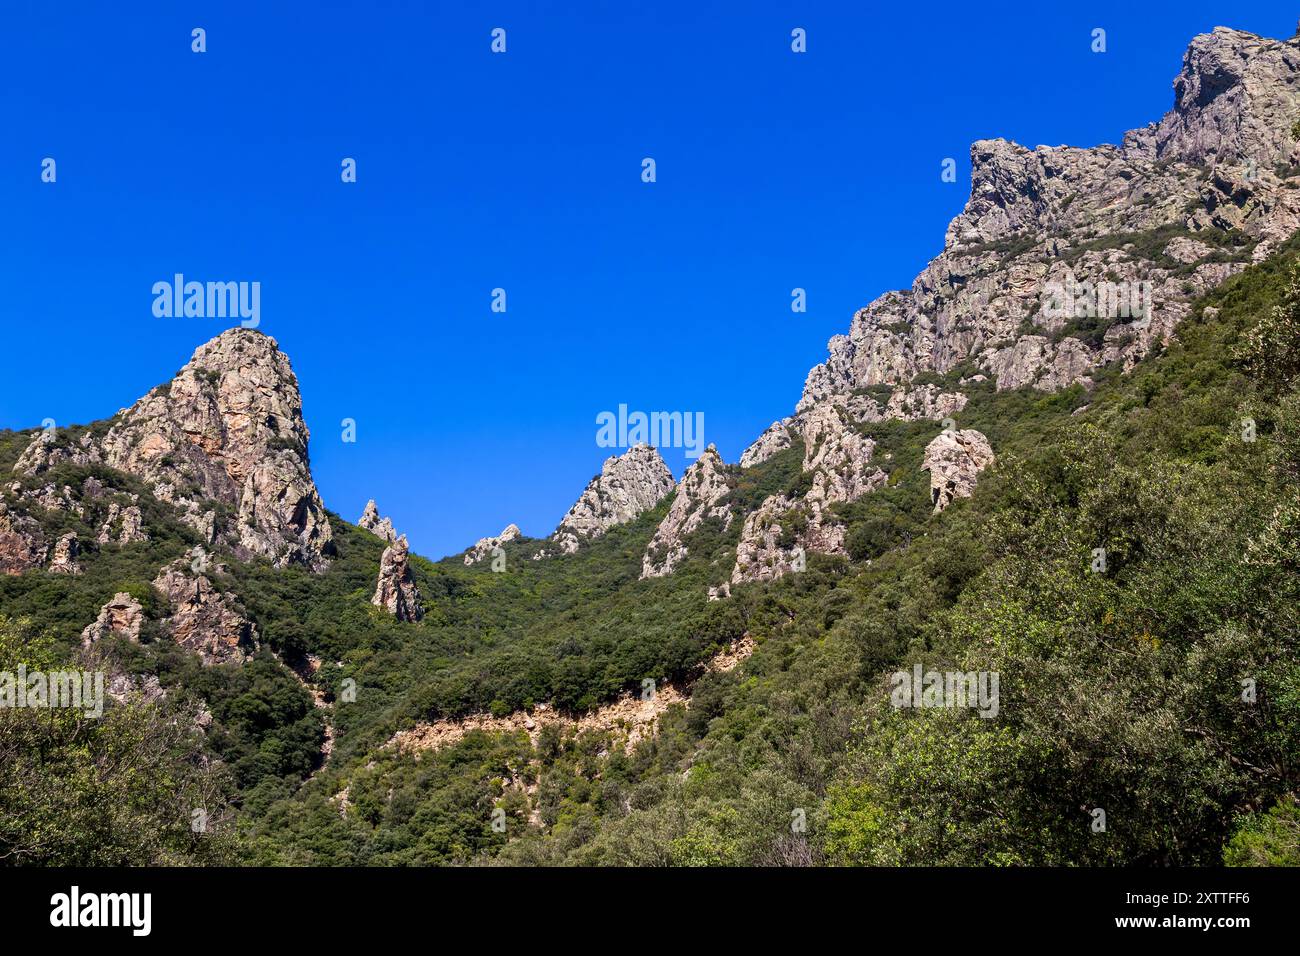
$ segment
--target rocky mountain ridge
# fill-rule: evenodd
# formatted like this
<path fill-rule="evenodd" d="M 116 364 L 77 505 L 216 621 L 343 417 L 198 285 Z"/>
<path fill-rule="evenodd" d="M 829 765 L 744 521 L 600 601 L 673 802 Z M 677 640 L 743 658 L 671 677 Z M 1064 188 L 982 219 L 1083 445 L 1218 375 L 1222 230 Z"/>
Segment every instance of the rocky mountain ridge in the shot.
<path fill-rule="evenodd" d="M 811 369 L 793 413 L 768 427 L 732 467 L 710 446 L 676 483 L 657 450 L 640 444 L 607 459 L 535 558 L 570 553 L 675 496 L 642 557 L 641 578 L 671 575 L 690 554 L 689 537 L 710 520 L 727 532 L 740 519 L 732 569 L 711 594 L 801 569 L 809 553 L 846 554 L 842 508 L 883 487 L 888 477 L 863 427 L 892 420 L 944 423 L 923 456 L 936 512 L 971 494 L 981 471 L 995 462 L 995 451 L 982 433 L 957 425 L 974 389 L 1089 387 L 1098 369 L 1114 363 L 1126 368 L 1170 339 L 1194 297 L 1222 282 L 1300 226 L 1300 40 L 1276 41 L 1222 28 L 1193 40 L 1175 82 L 1175 107 L 1159 122 L 1126 134 L 1120 146 L 1025 148 L 1001 139 L 973 144 L 971 198 L 947 229 L 945 247 L 906 290 L 889 291 L 855 314 L 847 334 L 830 339 L 826 361 Z M 99 427 L 68 434 L 49 429 L 34 436 L 13 470 L 20 479 L 0 494 L 0 573 L 17 574 L 36 568 L 75 576 L 82 547 L 127 547 L 150 539 L 138 495 L 106 491 L 91 477 L 75 488 L 44 478 L 57 464 L 102 465 L 139 479 L 215 552 L 322 572 L 334 551 L 331 528 L 311 475 L 298 379 L 273 338 L 236 327 L 198 348 L 177 375 Z M 257 640 L 235 602 L 206 579 L 173 566 L 153 582 L 173 609 L 171 631 L 210 661 L 239 660 Z M 405 542 L 371 500 L 357 524 L 387 543 L 372 602 L 401 621 L 419 621 L 424 613 Z M 741 508 L 733 494 L 743 474 L 800 445 L 804 448 L 798 485 Z M 46 534 L 40 512 L 88 513 L 96 515 L 92 538 Z M 470 567 L 522 534 L 513 524 L 469 548 L 461 560 Z M 127 612 L 107 609 L 102 631 Z"/>
<path fill-rule="evenodd" d="M 885 293 L 855 315 L 848 334 L 831 338 L 828 359 L 809 372 L 795 421 L 820 402 L 859 403 L 855 418 L 874 412 L 881 402 L 863 399 L 861 389 L 893 385 L 896 395 L 921 375 L 984 374 L 1001 390 L 1028 385 L 1048 391 L 1090 381 L 1091 371 L 1117 361 L 1127 367 L 1170 336 L 1192 299 L 1263 256 L 1300 224 L 1300 148 L 1291 129 L 1300 111 L 1300 40 L 1276 41 L 1221 27 L 1192 41 L 1175 84 L 1175 107 L 1159 122 L 1126 134 L 1120 146 L 1027 148 L 1003 139 L 981 140 L 972 145 L 971 198 L 947 231 L 944 251 L 924 269 L 909 289 Z M 1048 283 L 1096 287 L 1102 283 L 1151 283 L 1154 300 L 1150 315 L 1122 322 L 1109 315 L 1082 334 L 1077 319 L 1097 316 L 1045 315 L 1041 306 Z"/>

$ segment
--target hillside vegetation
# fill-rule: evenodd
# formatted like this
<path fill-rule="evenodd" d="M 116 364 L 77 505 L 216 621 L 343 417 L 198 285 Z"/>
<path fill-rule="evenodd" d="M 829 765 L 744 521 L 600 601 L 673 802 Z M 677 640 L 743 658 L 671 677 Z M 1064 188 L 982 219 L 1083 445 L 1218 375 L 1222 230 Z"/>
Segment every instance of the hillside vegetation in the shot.
<path fill-rule="evenodd" d="M 13 863 L 228 862 L 291 864 L 1135 864 L 1294 863 L 1300 720 L 1300 388 L 1300 285 L 1296 241 L 1198 301 L 1171 346 L 1133 368 L 1052 394 L 974 387 L 958 426 L 984 431 L 999 455 L 971 498 L 933 515 L 921 454 L 940 426 L 926 421 L 865 425 L 889 484 L 840 510 L 848 526 L 848 559 L 810 555 L 807 570 L 709 602 L 705 591 L 729 577 L 740 522 L 707 521 L 689 540 L 689 559 L 671 576 L 639 581 L 642 554 L 672 499 L 569 555 L 533 562 L 537 540 L 508 543 L 504 574 L 450 559 L 412 562 L 428 613 L 420 624 L 398 623 L 370 604 L 383 541 L 331 515 L 337 554 L 325 574 L 233 559 L 215 576 L 256 622 L 263 646 L 251 664 L 208 667 L 154 633 L 161 610 L 148 583 L 161 565 L 188 552 L 197 539 L 140 482 L 102 466 L 63 469 L 40 480 L 73 483 L 91 473 L 108 486 L 139 494 L 151 540 L 86 552 L 81 576 L 0 576 L 0 645 L 6 664 L 52 667 L 79 655 L 79 632 L 118 590 L 137 596 L 149 618 L 139 643 L 110 639 L 96 652 L 127 673 L 156 675 L 166 697 L 110 708 L 111 720 L 0 711 L 0 852 Z M 690 688 L 689 704 L 667 708 L 656 735 L 625 752 L 615 732 L 550 725 L 539 734 L 470 732 L 451 746 L 410 754 L 385 743 L 419 721 L 537 708 L 577 717 L 649 680 Z M 928 669 L 997 672 L 1001 699 L 996 720 L 962 710 L 894 708 L 888 675 L 918 664 Z M 803 448 L 793 447 L 751 470 L 732 469 L 732 500 L 751 510 L 768 495 L 799 489 Z M 705 661 L 747 635 L 758 645 L 749 660 L 726 673 L 704 670 Z M 47 537 L 69 530 L 93 539 L 93 517 L 50 512 Z M 85 801 L 122 807 L 121 826 L 91 826 Z M 31 435 L 0 434 L 0 464 L 7 472 Z M 181 733 L 175 713 L 208 712 L 205 733 Z M 198 835 L 187 824 L 197 804 L 214 824 Z M 121 769 L 121 751 L 149 755 L 133 772 Z M 328 721 L 334 750 L 321 761 Z"/>

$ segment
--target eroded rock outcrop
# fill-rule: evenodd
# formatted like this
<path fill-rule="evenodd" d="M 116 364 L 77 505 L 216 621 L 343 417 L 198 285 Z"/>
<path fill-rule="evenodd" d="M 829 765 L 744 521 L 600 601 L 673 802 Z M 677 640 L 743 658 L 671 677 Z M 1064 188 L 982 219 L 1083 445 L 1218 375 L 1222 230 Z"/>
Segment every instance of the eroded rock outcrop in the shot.
<path fill-rule="evenodd" d="M 31 568 L 43 566 L 48 552 L 48 546 L 39 522 L 27 515 L 14 512 L 5 502 L 0 501 L 0 573 L 16 575 Z"/>
<path fill-rule="evenodd" d="M 881 486 L 887 479 L 886 473 L 871 463 L 876 444 L 856 430 L 847 411 L 830 402 L 809 408 L 802 425 L 805 450 L 803 469 L 810 477 L 808 490 L 800 498 L 789 495 L 770 496 L 746 519 L 737 547 L 737 557 L 729 583 L 772 579 L 805 566 L 807 553 L 844 554 L 845 526 L 833 515 L 833 506 L 853 501 Z"/>
<path fill-rule="evenodd" d="M 16 494 L 26 503 L 34 504 L 46 510 L 64 512 L 82 517 L 85 513 L 84 507 L 74 494 L 70 486 L 64 485 L 60 488 L 50 483 L 39 488 L 23 490 L 21 484 L 16 485 Z"/>
<path fill-rule="evenodd" d="M 591 480 L 582 494 L 566 515 L 551 537 L 557 551 L 564 553 L 575 553 L 582 541 L 595 539 L 612 527 L 628 522 L 653 507 L 674 489 L 675 485 L 671 472 L 656 449 L 642 444 L 633 447 L 622 455 L 609 457 L 603 464 L 601 473 Z M 535 557 L 542 557 L 551 552 L 546 549 Z"/>
<path fill-rule="evenodd" d="M 79 542 L 75 533 L 69 532 L 62 535 L 55 544 L 51 556 L 51 562 L 48 569 L 51 573 L 75 575 L 82 573 L 81 565 L 76 560 L 80 552 Z"/>
<path fill-rule="evenodd" d="M 372 599 L 372 604 L 385 609 L 399 621 L 419 622 L 424 615 L 421 599 L 409 563 L 409 548 L 406 536 L 402 535 L 382 553 L 376 591 Z"/>
<path fill-rule="evenodd" d="M 143 620 L 143 606 L 127 592 L 119 592 L 103 606 L 96 620 L 84 629 L 81 636 L 83 646 L 89 646 L 113 634 L 118 634 L 134 641 L 138 641 Z"/>
<path fill-rule="evenodd" d="M 742 454 L 739 461 L 740 468 L 752 467 L 769 459 L 792 446 L 791 427 L 793 423 L 791 418 L 772 423 Z"/>
<path fill-rule="evenodd" d="M 987 438 L 976 429 L 944 431 L 928 444 L 925 453 L 922 468 L 930 472 L 932 501 L 936 513 L 943 511 L 955 498 L 968 497 L 973 493 L 979 473 L 995 461 L 995 457 Z"/>
<path fill-rule="evenodd" d="M 358 520 L 358 526 L 368 531 L 391 544 L 397 540 L 397 534 L 389 517 L 381 517 L 374 499 L 370 499 L 365 507 L 362 515 Z"/>
<path fill-rule="evenodd" d="M 148 481 L 156 497 L 177 507 L 186 521 L 213 542 L 219 539 L 242 558 L 265 558 L 280 566 L 297 563 L 321 570 L 332 548 L 330 527 L 310 473 L 307 450 L 308 431 L 303 420 L 298 384 L 289 362 L 272 338 L 254 330 L 236 327 L 198 348 L 189 363 L 168 383 L 158 387 L 116 416 L 110 430 L 98 441 L 88 432 L 76 441 L 39 434 L 15 468 L 32 476 L 61 461 L 84 464 L 100 462 Z M 215 527 L 216 512 L 208 502 L 224 503 L 235 514 L 227 526 Z"/>
<path fill-rule="evenodd" d="M 480 562 L 489 556 L 497 548 L 520 537 L 522 532 L 515 524 L 511 523 L 505 527 L 499 535 L 480 538 L 464 557 L 464 564 L 468 566 Z"/>
<path fill-rule="evenodd" d="M 687 555 L 684 540 L 710 518 L 722 520 L 724 529 L 731 525 L 732 513 L 723 502 L 731 490 L 726 468 L 714 445 L 710 444 L 697 460 L 689 467 L 676 487 L 676 495 L 667 514 L 656 530 L 643 557 L 642 579 L 670 574 Z"/>
<path fill-rule="evenodd" d="M 168 603 L 171 614 L 163 623 L 163 630 L 180 645 L 199 654 L 206 665 L 246 662 L 256 651 L 259 642 L 256 626 L 246 617 L 233 593 L 220 591 L 205 573 L 194 570 L 192 564 L 181 558 L 163 568 L 152 584 Z"/>
<path fill-rule="evenodd" d="M 15 472 L 25 475 L 38 474 L 55 465 L 66 464 L 82 466 L 100 463 L 102 459 L 99 448 L 88 431 L 73 438 L 53 429 L 41 431 L 28 446 L 13 468 Z"/>
<path fill-rule="evenodd" d="M 112 502 L 105 520 L 99 532 L 97 539 L 100 544 L 115 542 L 122 545 L 148 540 L 148 535 L 143 526 L 143 515 L 139 507 L 135 505 L 123 506 L 116 502 Z"/>

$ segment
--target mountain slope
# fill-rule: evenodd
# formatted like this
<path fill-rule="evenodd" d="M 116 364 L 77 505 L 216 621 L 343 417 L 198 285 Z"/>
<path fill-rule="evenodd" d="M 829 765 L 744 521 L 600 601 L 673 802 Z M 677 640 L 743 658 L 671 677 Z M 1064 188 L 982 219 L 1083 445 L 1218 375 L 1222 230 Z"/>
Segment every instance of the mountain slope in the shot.
<path fill-rule="evenodd" d="M 271 338 L 240 328 L 205 344 L 175 377 L 108 421 L 46 433 L 0 434 L 0 504 L 0 647 L 11 660 L 75 662 L 111 673 L 116 722 L 89 727 L 96 758 L 123 740 L 172 734 L 151 757 L 154 777 L 180 781 L 173 792 L 114 777 L 113 798 L 141 812 L 99 835 L 52 790 L 0 795 L 0 852 L 29 830 L 85 834 L 21 847 L 28 862 L 237 862 L 401 865 L 479 862 L 627 864 L 1185 864 L 1275 857 L 1297 784 L 1300 621 L 1294 608 L 1300 287 L 1296 279 L 1300 46 L 1221 29 L 1191 43 L 1168 116 L 1115 147 L 1028 150 L 999 140 L 976 143 L 971 198 L 938 257 L 907 291 L 888 293 L 860 312 L 808 378 L 801 401 L 732 467 L 709 450 L 675 488 L 656 451 L 641 446 L 608 461 L 550 540 L 503 534 L 478 560 L 407 558 L 370 507 L 362 528 L 327 512 L 312 482 L 296 377 Z M 996 718 L 959 708 L 896 707 L 891 675 L 914 668 L 999 676 Z M 47 729 L 8 709 L 0 713 L 0 751 L 30 754 L 36 740 L 62 756 L 68 783 L 90 773 L 76 718 Z M 1148 309 L 1127 316 L 1049 309 L 1050 288 L 1097 291 L 1105 283 L 1150 283 Z M 631 693 L 656 714 L 652 733 L 616 706 Z M 385 564 L 403 599 L 372 604 Z M 212 826 L 196 838 L 186 823 L 197 807 Z M 125 835 L 152 827 L 163 836 L 135 843 Z"/>

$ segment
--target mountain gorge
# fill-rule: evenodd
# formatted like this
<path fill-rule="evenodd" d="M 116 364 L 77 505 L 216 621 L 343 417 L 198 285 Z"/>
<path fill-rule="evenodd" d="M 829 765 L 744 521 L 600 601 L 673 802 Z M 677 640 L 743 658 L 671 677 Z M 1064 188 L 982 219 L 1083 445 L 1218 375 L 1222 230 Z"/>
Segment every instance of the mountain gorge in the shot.
<path fill-rule="evenodd" d="M 416 555 L 372 500 L 356 525 L 328 511 L 312 479 L 298 380 L 272 337 L 237 327 L 205 343 L 173 378 L 108 420 L 0 437 L 0 652 L 33 668 L 71 661 L 109 673 L 110 718 L 89 725 L 70 714 L 37 728 L 19 711 L 0 714 L 0 846 L 27 862 L 90 863 L 801 865 L 1181 864 L 1296 862 L 1300 671 L 1296 591 L 1300 400 L 1300 39 L 1278 41 L 1220 27 L 1190 43 L 1167 116 L 1109 146 L 1028 148 L 998 139 L 973 144 L 970 200 L 910 289 L 887 292 L 859 311 L 807 378 L 797 404 L 730 464 L 710 445 L 676 482 L 656 449 L 640 444 L 610 457 L 545 540 L 511 526 L 437 562 Z M 915 668 L 1000 675 L 998 716 L 892 704 L 889 676 Z M 109 828 L 86 827 L 87 813 L 108 798 L 123 808 Z M 148 778 L 105 771 L 123 751 L 153 770 Z"/>

